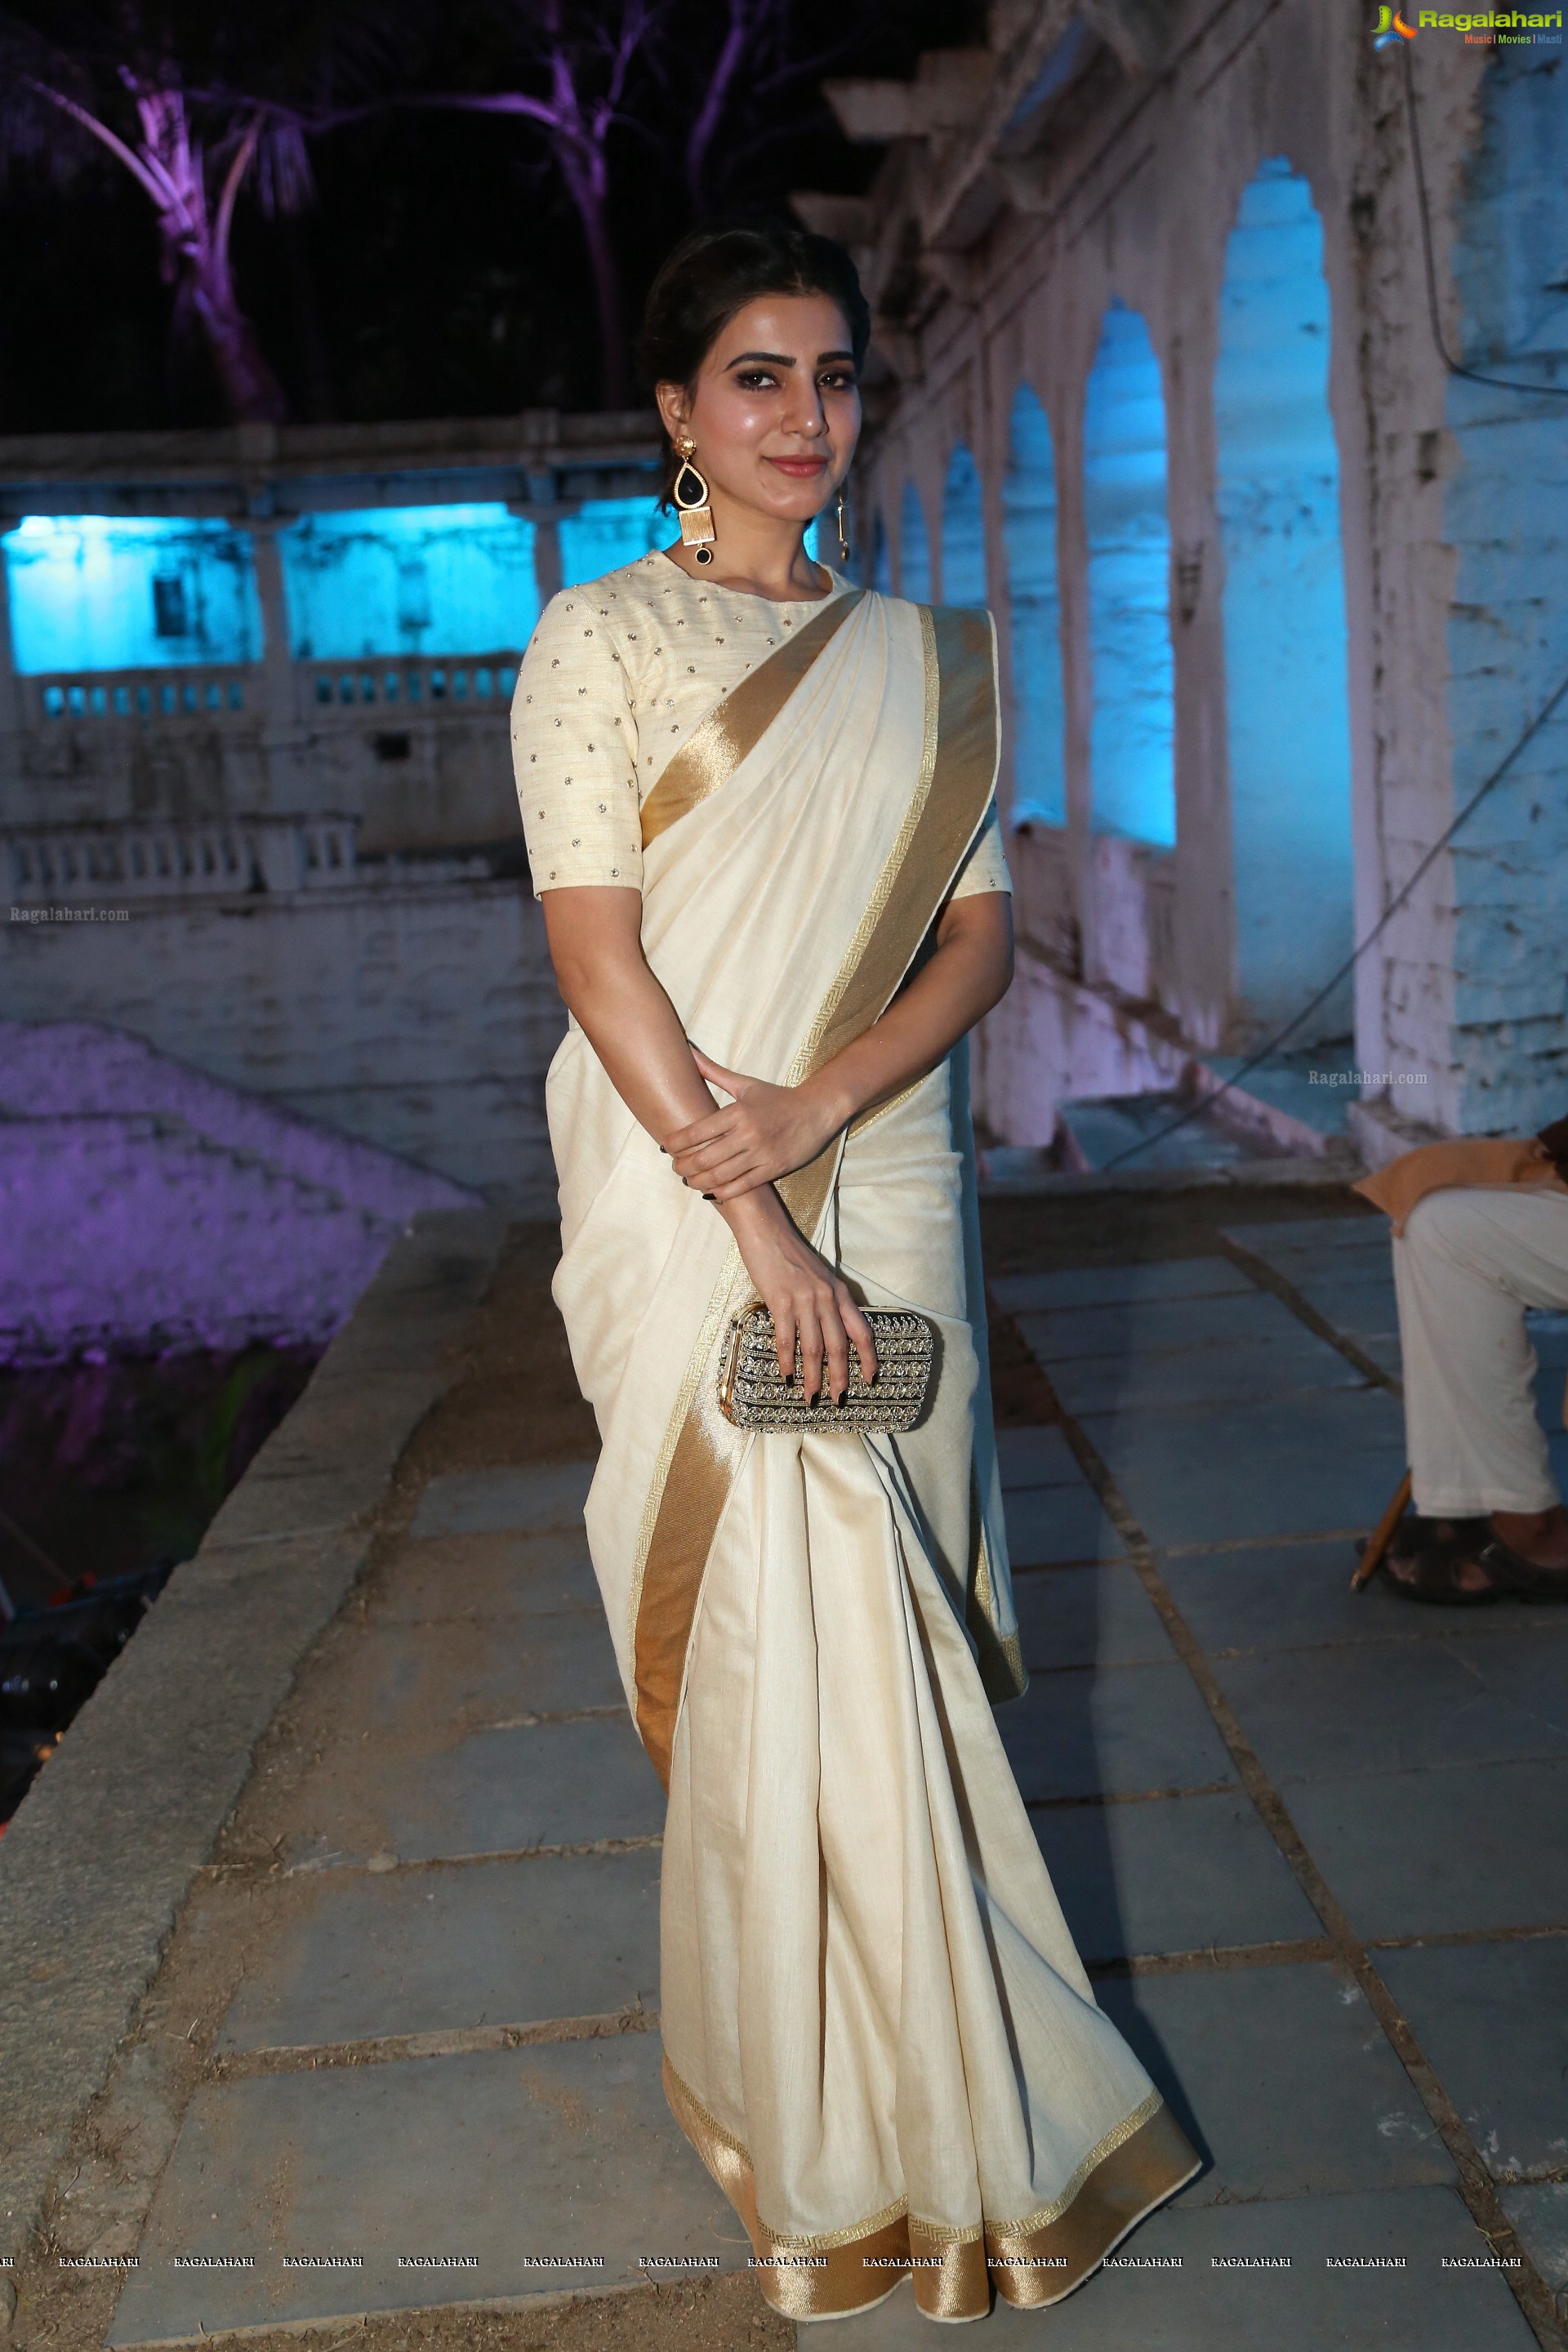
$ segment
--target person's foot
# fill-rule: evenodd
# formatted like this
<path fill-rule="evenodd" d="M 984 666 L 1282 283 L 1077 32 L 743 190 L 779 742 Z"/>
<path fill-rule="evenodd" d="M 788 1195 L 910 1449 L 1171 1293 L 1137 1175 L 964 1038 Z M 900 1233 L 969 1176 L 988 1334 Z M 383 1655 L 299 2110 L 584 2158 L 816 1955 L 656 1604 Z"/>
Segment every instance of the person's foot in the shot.
<path fill-rule="evenodd" d="M 1481 1565 L 1480 1551 L 1495 1531 L 1486 1517 L 1435 1518 L 1409 1516 L 1399 1522 L 1382 1561 L 1383 1578 L 1403 1599 L 1441 1605 L 1479 1605 L 1501 1599 L 1503 1586 Z"/>
<path fill-rule="evenodd" d="M 1494 1511 L 1490 1517 L 1490 1528 L 1512 1553 L 1537 1570 L 1568 1571 L 1568 1508 L 1560 1503 L 1546 1511 L 1526 1514 Z"/>

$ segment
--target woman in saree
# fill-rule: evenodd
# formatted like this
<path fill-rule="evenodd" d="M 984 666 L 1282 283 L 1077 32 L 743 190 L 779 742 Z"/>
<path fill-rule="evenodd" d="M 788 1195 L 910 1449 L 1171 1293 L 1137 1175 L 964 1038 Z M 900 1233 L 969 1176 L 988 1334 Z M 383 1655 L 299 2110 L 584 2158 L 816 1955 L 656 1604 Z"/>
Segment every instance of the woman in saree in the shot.
<path fill-rule="evenodd" d="M 989 1396 L 964 1036 L 1011 979 L 1010 897 L 994 804 L 998 706 L 991 619 L 864 592 L 805 552 L 805 527 L 836 500 L 855 451 L 869 316 L 847 252 L 797 230 L 700 231 L 669 258 L 650 296 L 643 351 L 676 467 L 689 456 L 708 499 L 678 544 L 553 597 L 525 655 L 513 703 L 514 761 L 532 873 L 570 1024 L 546 1082 L 563 1234 L 554 1294 L 603 1443 L 584 1517 L 634 1723 L 668 1793 L 660 1891 L 664 2082 L 676 2120 L 744 2221 L 767 2301 L 799 2320 L 841 2317 L 879 2301 L 910 2273 L 920 2309 L 946 2321 L 1058 2300 L 1198 2168 L 1192 2147 L 1093 1994 L 1059 1908 L 990 1710 L 1024 1688 Z M 780 1371 L 841 1400 L 855 1363 L 876 1393 L 869 1308 L 915 1309 L 934 1326 L 937 1360 L 923 1417 L 908 1432 L 737 1428 L 720 1407 L 719 1375 L 732 1319 L 760 1299 L 772 1313 Z"/>

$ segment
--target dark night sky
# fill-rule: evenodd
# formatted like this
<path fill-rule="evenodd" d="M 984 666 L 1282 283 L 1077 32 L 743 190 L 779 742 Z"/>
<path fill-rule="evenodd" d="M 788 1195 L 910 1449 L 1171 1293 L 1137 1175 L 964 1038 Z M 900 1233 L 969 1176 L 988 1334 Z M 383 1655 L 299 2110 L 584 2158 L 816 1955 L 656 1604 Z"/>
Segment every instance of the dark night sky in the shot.
<path fill-rule="evenodd" d="M 600 362 L 579 226 L 537 131 L 521 121 L 387 110 L 311 140 L 317 201 L 300 215 L 267 220 L 251 196 L 242 197 L 233 242 L 239 289 L 297 419 L 371 420 L 596 405 Z M 225 415 L 209 360 L 197 341 L 171 349 L 169 289 L 161 283 L 152 209 L 118 165 L 93 160 L 85 139 L 72 148 L 88 164 L 61 188 L 24 161 L 0 187 L 0 433 L 218 424 Z M 660 256 L 691 221 L 679 166 L 681 114 L 723 16 L 716 0 L 672 0 L 671 87 L 633 90 L 640 126 L 612 134 L 611 215 L 633 330 L 642 292 Z M 862 189 L 875 170 L 879 152 L 849 146 L 809 87 L 771 116 L 764 106 L 732 118 L 718 152 L 727 176 L 714 210 L 782 212 L 791 188 Z M 794 0 L 794 53 L 814 57 L 858 21 L 860 34 L 832 71 L 909 73 L 920 49 L 980 38 L 978 0 L 864 0 L 858 20 L 847 0 Z M 394 65 L 379 65 L 379 89 L 487 88 L 487 63 L 456 39 L 460 16 L 424 16 Z M 26 9 L 29 24 L 63 45 L 81 20 L 62 5 Z M 205 32 L 240 23 L 249 49 L 255 16 L 233 6 L 205 14 Z"/>

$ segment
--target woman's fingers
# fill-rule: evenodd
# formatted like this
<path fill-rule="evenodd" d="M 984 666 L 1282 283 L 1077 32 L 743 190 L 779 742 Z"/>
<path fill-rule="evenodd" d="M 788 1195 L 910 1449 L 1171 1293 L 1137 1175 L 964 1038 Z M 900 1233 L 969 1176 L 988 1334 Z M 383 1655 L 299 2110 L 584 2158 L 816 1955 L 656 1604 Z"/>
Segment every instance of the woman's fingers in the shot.
<path fill-rule="evenodd" d="M 848 1352 L 845 1321 L 836 1295 L 830 1294 L 821 1312 L 821 1328 L 825 1342 L 828 1391 L 836 1402 L 847 1391 L 848 1381 Z"/>
<path fill-rule="evenodd" d="M 813 1403 L 821 1392 L 825 1355 L 823 1318 L 814 1300 L 800 1310 L 800 1339 L 804 1392 L 807 1404 Z"/>
<path fill-rule="evenodd" d="M 842 1326 L 855 1348 L 863 1379 L 868 1383 L 876 1378 L 877 1360 L 874 1334 L 861 1310 L 847 1291 L 838 1303 Z"/>
<path fill-rule="evenodd" d="M 665 1149 L 672 1159 L 678 1160 L 731 1131 L 737 1115 L 733 1106 L 720 1108 L 678 1130 L 669 1139 Z"/>
<path fill-rule="evenodd" d="M 759 1163 L 759 1155 L 754 1147 L 739 1139 L 726 1137 L 673 1161 L 677 1173 L 689 1181 L 697 1177 L 706 1180 L 735 1174 Z"/>
<path fill-rule="evenodd" d="M 797 1322 L 792 1308 L 773 1309 L 775 1336 L 775 1352 L 781 1374 L 786 1382 L 793 1377 L 795 1360 Z"/>
<path fill-rule="evenodd" d="M 714 1061 L 694 1045 L 690 1049 L 699 1072 L 705 1080 L 719 1087 L 732 1096 L 737 1096 L 753 1081 L 743 1075 L 732 1072 Z"/>

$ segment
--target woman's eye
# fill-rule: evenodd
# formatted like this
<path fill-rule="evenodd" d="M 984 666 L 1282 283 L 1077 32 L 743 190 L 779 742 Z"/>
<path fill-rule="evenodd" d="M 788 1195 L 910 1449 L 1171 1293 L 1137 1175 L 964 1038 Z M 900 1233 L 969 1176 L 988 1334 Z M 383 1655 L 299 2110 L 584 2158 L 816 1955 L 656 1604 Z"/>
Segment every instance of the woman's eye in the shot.
<path fill-rule="evenodd" d="M 844 370 L 830 370 L 823 373 L 818 380 L 822 388 L 838 392 L 847 392 L 856 390 L 856 378 L 850 372 Z"/>
<path fill-rule="evenodd" d="M 776 378 L 767 371 L 756 370 L 740 373 L 734 380 L 741 387 L 749 391 L 754 391 L 775 387 Z"/>

